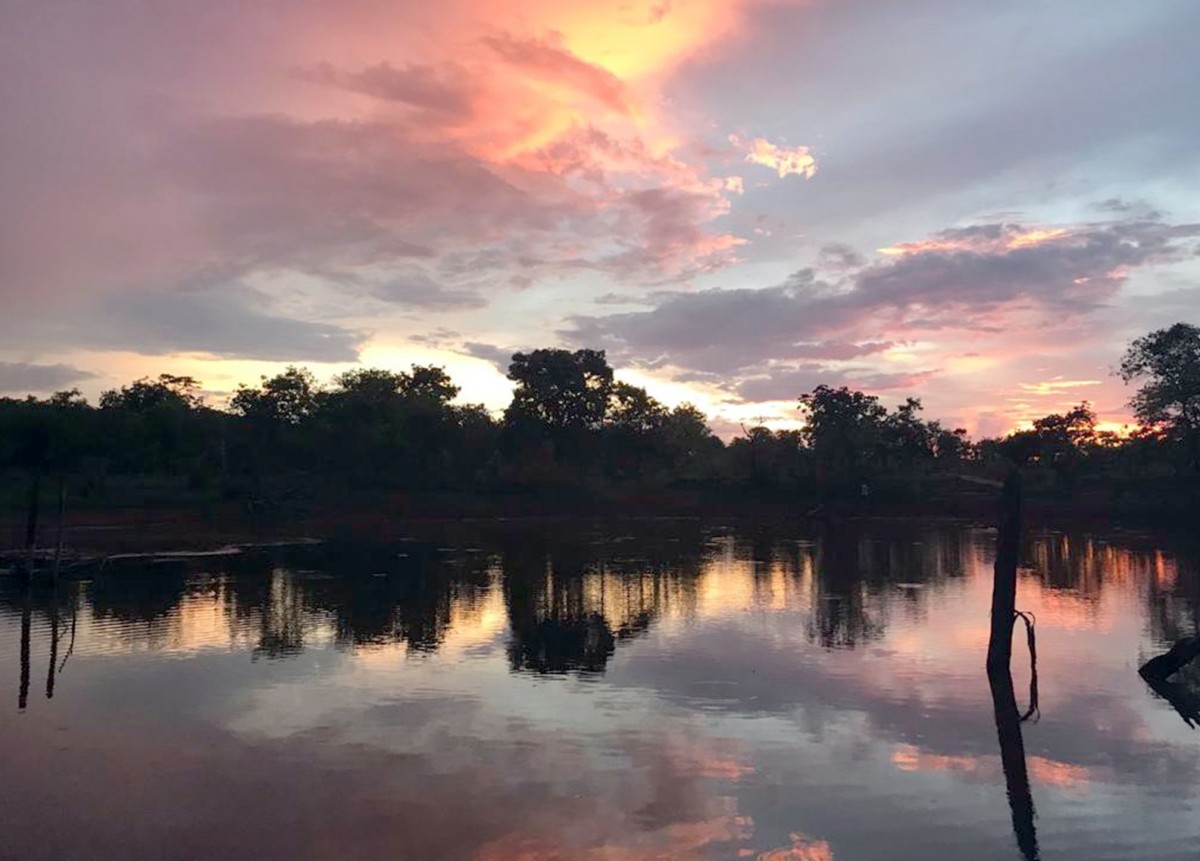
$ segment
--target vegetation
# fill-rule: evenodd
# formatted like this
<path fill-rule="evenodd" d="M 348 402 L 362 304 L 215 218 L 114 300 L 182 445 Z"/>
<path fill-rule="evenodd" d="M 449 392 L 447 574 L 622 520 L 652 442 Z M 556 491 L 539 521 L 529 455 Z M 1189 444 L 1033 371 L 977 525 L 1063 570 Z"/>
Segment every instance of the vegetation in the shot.
<path fill-rule="evenodd" d="M 1120 375 L 1138 386 L 1131 403 L 1141 427 L 1127 437 L 1097 431 L 1095 414 L 1087 403 L 1037 420 L 1030 429 L 973 443 L 964 432 L 923 418 L 921 401 L 911 398 L 893 410 L 863 392 L 821 385 L 799 397 L 802 429 L 777 431 L 752 426 L 726 444 L 711 432 L 701 411 L 688 404 L 669 409 L 638 387 L 615 380 L 603 351 L 547 349 L 513 355 L 508 376 L 516 385 L 511 403 L 498 420 L 480 405 L 455 404 L 459 389 L 441 368 L 416 366 L 405 372 L 357 368 L 322 386 L 308 370 L 296 367 L 237 390 L 224 410 L 205 404 L 196 379 L 165 374 L 102 393 L 97 407 L 87 404 L 74 389 L 43 398 L 0 399 L 0 470 L 7 503 L 14 508 L 69 484 L 73 500 L 102 505 L 237 501 L 252 509 L 361 493 L 458 493 L 480 498 L 519 493 L 587 500 L 646 499 L 678 491 L 719 494 L 734 487 L 753 498 L 922 504 L 970 491 L 962 476 L 995 476 L 1015 465 L 1027 472 L 1026 485 L 1035 496 L 1092 501 L 1098 506 L 1134 511 L 1182 510 L 1181 499 L 1195 505 L 1200 461 L 1200 328 L 1179 324 L 1133 341 L 1120 365 Z"/>

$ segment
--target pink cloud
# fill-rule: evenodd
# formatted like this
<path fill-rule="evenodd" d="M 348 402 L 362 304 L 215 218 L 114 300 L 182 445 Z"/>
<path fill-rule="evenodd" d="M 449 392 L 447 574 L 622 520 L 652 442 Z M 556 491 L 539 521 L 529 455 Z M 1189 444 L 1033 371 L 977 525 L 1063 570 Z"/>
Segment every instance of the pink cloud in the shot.
<path fill-rule="evenodd" d="M 543 267 L 582 265 L 620 277 L 674 278 L 730 262 L 736 238 L 711 227 L 735 189 L 686 152 L 676 121 L 662 108 L 661 74 L 735 26 L 737 2 L 709 0 L 685 11 L 647 4 L 616 21 L 601 9 L 568 10 L 532 0 L 501 8 L 481 1 L 430 5 L 302 2 L 267 10 L 219 0 L 202 7 L 114 0 L 103 10 L 36 4 L 5 10 L 5 78 L 26 83 L 0 92 L 7 117 L 3 163 L 7 204 L 0 214 L 0 291 L 16 300 L 38 304 L 53 296 L 173 288 L 202 272 L 236 274 L 296 267 L 311 272 L 429 260 L 468 246 L 501 249 L 503 267 L 516 258 L 536 258 Z"/>

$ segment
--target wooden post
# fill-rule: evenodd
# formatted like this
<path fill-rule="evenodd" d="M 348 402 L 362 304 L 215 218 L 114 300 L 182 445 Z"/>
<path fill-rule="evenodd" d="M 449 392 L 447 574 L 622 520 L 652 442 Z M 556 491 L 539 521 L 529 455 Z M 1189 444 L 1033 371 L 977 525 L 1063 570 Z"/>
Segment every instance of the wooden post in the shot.
<path fill-rule="evenodd" d="M 1014 469 L 1004 483 L 1001 494 L 999 525 L 991 607 L 991 628 L 987 659 L 988 673 L 1009 672 L 1012 650 L 1012 636 L 1016 607 L 1016 589 L 1021 523 L 1021 498 L 1020 473 Z"/>

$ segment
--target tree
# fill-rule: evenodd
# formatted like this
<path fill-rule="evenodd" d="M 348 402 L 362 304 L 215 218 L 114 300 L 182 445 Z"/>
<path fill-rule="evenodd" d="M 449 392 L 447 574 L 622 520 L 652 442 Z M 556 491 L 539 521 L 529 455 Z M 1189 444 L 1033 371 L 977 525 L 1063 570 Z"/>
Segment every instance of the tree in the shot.
<path fill-rule="evenodd" d="M 131 472 L 147 473 L 160 472 L 170 473 L 189 472 L 199 477 L 205 450 L 216 436 L 210 427 L 217 414 L 204 408 L 199 381 L 192 377 L 164 373 L 153 379 L 143 377 L 124 387 L 103 392 L 100 399 L 100 410 L 108 453 L 119 466 Z"/>
<path fill-rule="evenodd" d="M 136 412 L 142 412 L 162 406 L 175 406 L 191 410 L 202 405 L 202 398 L 199 394 L 200 382 L 190 376 L 179 376 L 163 373 L 154 380 L 144 377 L 118 389 L 104 391 L 100 398 L 100 409 L 118 409 Z"/>
<path fill-rule="evenodd" d="M 1095 425 L 1096 417 L 1089 402 L 1085 401 L 1063 414 L 1051 414 L 1033 422 L 1033 431 L 1037 436 L 1046 455 L 1052 459 L 1075 456 L 1096 440 Z"/>
<path fill-rule="evenodd" d="M 405 380 L 405 374 L 378 368 L 359 368 L 337 375 L 333 380 L 334 386 L 327 403 L 328 408 L 365 414 L 382 410 L 395 406 L 400 401 L 400 393 Z"/>
<path fill-rule="evenodd" d="M 313 419 L 316 458 L 329 466 L 354 475 L 358 483 L 413 486 L 445 483 L 448 478 L 455 447 L 464 436 L 459 434 L 460 417 L 450 403 L 460 390 L 441 367 L 413 365 L 408 372 L 376 368 L 357 368 L 334 377 L 332 389 L 320 395 Z"/>
<path fill-rule="evenodd" d="M 651 462 L 658 460 L 662 442 L 661 430 L 669 411 L 642 388 L 623 382 L 614 382 L 610 387 L 603 432 L 605 443 L 604 447 L 610 470 L 621 476 L 636 476 L 640 479 Z"/>
<path fill-rule="evenodd" d="M 607 427 L 637 434 L 646 434 L 654 432 L 661 428 L 668 414 L 668 410 L 642 388 L 621 382 L 616 382 L 611 385 L 605 420 Z"/>
<path fill-rule="evenodd" d="M 894 412 L 887 415 L 882 421 L 880 430 L 882 446 L 886 457 L 893 462 L 904 467 L 910 467 L 919 461 L 932 458 L 939 427 L 936 423 L 926 423 L 918 416 L 923 409 L 921 400 L 910 397 Z"/>
<path fill-rule="evenodd" d="M 1013 432 L 999 443 L 998 449 L 1001 455 L 1021 465 L 1040 464 L 1054 468 L 1066 479 L 1096 439 L 1095 428 L 1096 417 L 1089 403 L 1085 401 L 1063 414 L 1051 414 L 1033 421 L 1032 428 Z"/>
<path fill-rule="evenodd" d="M 442 367 L 413 365 L 410 372 L 400 374 L 399 391 L 410 407 L 421 407 L 437 411 L 444 409 L 459 393 L 460 389 L 451 379 Z"/>
<path fill-rule="evenodd" d="M 506 413 L 506 422 L 513 424 L 532 422 L 555 434 L 567 431 L 594 430 L 602 425 L 608 408 L 613 375 L 603 351 L 584 349 L 573 352 L 561 349 L 539 349 L 529 353 L 514 353 L 507 377 L 517 383 L 512 402 Z"/>
<path fill-rule="evenodd" d="M 734 438 L 727 450 L 727 458 L 734 478 L 760 488 L 770 488 L 793 487 L 799 483 L 809 464 L 811 454 L 805 446 L 804 432 L 796 430 L 783 430 L 773 431 L 764 426 L 760 425 L 743 429 L 746 436 Z"/>
<path fill-rule="evenodd" d="M 1193 470 L 1200 474 L 1200 327 L 1177 323 L 1168 328 L 1155 331 L 1132 342 L 1122 358 L 1119 373 L 1126 383 L 1144 381 L 1130 403 L 1138 420 L 1147 426 L 1161 429 L 1185 448 Z"/>
<path fill-rule="evenodd" d="M 958 463 L 971 457 L 974 453 L 973 446 L 968 437 L 968 431 L 964 428 L 957 428 L 951 431 L 939 424 L 935 439 L 935 456 L 940 462 Z"/>
<path fill-rule="evenodd" d="M 258 389 L 240 385 L 229 403 L 233 411 L 250 419 L 261 419 L 273 423 L 295 426 L 307 419 L 315 411 L 318 401 L 319 388 L 313 375 L 308 369 L 289 366 L 284 372 L 270 378 L 264 376 Z"/>
<path fill-rule="evenodd" d="M 802 433 L 804 440 L 813 451 L 819 468 L 839 483 L 846 485 L 858 482 L 864 475 L 865 468 L 880 444 L 883 424 L 888 412 L 875 397 L 843 387 L 837 389 L 823 385 L 800 397 L 799 409 L 805 413 L 807 421 Z"/>
<path fill-rule="evenodd" d="M 721 440 L 715 436 L 707 424 L 707 418 L 701 410 L 691 403 L 683 403 L 675 408 L 665 417 L 661 431 L 670 465 L 690 478 L 694 478 L 696 468 L 712 468 L 712 453 L 723 448 Z"/>
<path fill-rule="evenodd" d="M 26 543 L 31 546 L 36 540 L 43 476 L 57 475 L 61 503 L 65 504 L 68 475 L 77 471 L 82 460 L 94 446 L 98 437 L 92 421 L 94 414 L 77 389 L 55 393 L 43 401 L 31 396 L 21 401 L 0 398 L 0 472 L 6 467 L 27 474 L 29 482 L 26 528 Z"/>

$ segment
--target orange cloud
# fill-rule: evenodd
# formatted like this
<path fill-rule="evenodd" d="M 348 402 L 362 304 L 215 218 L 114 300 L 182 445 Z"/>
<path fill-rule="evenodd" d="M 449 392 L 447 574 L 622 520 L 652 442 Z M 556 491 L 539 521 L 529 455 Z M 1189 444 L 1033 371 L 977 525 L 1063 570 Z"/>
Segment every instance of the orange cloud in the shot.
<path fill-rule="evenodd" d="M 881 254 L 892 257 L 901 257 L 930 252 L 960 252 L 995 253 L 1033 247 L 1068 238 L 1070 233 L 1065 229 L 1025 228 L 1009 225 L 1001 230 L 988 233 L 973 231 L 947 231 L 935 239 L 893 245 L 876 249 Z"/>
<path fill-rule="evenodd" d="M 943 755 L 927 752 L 916 746 L 904 743 L 894 750 L 890 760 L 899 770 L 908 772 L 929 771 L 954 772 L 968 774 L 979 772 L 984 762 L 979 757 L 968 755 Z"/>
<path fill-rule="evenodd" d="M 1101 385 L 1103 381 L 1097 380 L 1056 380 L 1034 383 L 1020 383 L 1019 387 L 1026 392 L 1038 395 L 1052 395 L 1082 387 Z"/>
<path fill-rule="evenodd" d="M 749 150 L 744 158 L 746 162 L 761 165 L 776 171 L 780 179 L 791 175 L 798 175 L 810 180 L 817 173 L 817 164 L 808 147 L 800 146 L 792 148 L 782 147 L 761 138 L 754 138 L 749 143 Z M 739 141 L 735 136 L 732 140 L 735 144 Z"/>
<path fill-rule="evenodd" d="M 901 744 L 892 752 L 891 761 L 899 769 L 906 772 L 948 772 L 969 775 L 978 775 L 990 778 L 1000 772 L 1001 766 L 999 756 L 947 755 L 931 753 L 911 744 Z M 1093 778 L 1088 767 L 1030 755 L 1026 761 L 1029 772 L 1035 781 L 1041 784 L 1065 788 L 1079 789 L 1088 785 Z"/>
<path fill-rule="evenodd" d="M 789 838 L 793 841 L 791 846 L 771 850 L 758 854 L 756 861 L 833 861 L 834 855 L 829 843 L 822 840 L 814 840 L 797 833 L 792 833 Z"/>
<path fill-rule="evenodd" d="M 1089 784 L 1092 779 L 1090 770 L 1086 767 L 1044 758 L 1037 756 L 1031 756 L 1028 760 L 1028 769 L 1035 782 L 1047 785 L 1065 788 L 1081 788 Z"/>

